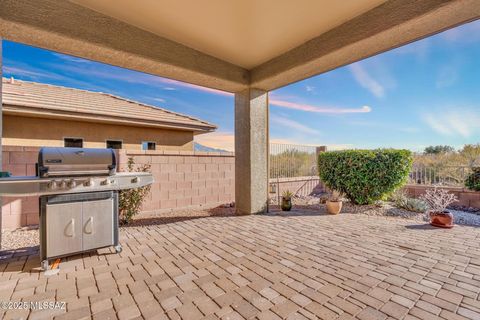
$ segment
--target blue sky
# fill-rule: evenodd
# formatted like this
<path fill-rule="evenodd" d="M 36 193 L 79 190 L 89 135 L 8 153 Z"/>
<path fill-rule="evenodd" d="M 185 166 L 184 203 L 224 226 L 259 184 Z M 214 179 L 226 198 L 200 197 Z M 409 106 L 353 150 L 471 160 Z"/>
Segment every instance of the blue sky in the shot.
<path fill-rule="evenodd" d="M 480 143 L 480 20 L 385 53 L 279 89 L 270 93 L 270 134 L 272 142 L 279 142 L 316 145 L 326 145 L 336 148 L 346 147 L 365 148 L 387 147 L 406 148 L 418 151 L 429 145 L 447 144 L 458 148 L 467 143 Z M 167 79 L 56 53 L 3 40 L 3 76 L 77 88 L 111 93 L 127 98 L 201 118 L 219 126 L 217 133 L 198 136 L 198 140 L 201 144 L 232 150 L 233 144 L 234 119 L 233 95 Z"/>

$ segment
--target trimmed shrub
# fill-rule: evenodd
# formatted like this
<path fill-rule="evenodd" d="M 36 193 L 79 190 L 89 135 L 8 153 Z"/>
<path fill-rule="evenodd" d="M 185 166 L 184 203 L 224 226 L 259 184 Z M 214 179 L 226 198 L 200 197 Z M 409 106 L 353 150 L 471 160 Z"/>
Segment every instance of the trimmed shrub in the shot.
<path fill-rule="evenodd" d="M 476 191 L 480 191 L 480 167 L 477 167 L 472 169 L 473 172 L 468 176 L 465 182 L 465 185 L 468 189 Z"/>
<path fill-rule="evenodd" d="M 378 200 L 382 199 L 406 183 L 408 175 L 411 169 L 413 159 L 410 151 L 406 150 L 384 149 L 378 149 L 376 150 L 354 150 L 336 151 L 320 153 L 318 158 L 319 172 L 320 179 L 330 188 L 344 193 L 349 200 L 356 204 L 371 204 Z"/>

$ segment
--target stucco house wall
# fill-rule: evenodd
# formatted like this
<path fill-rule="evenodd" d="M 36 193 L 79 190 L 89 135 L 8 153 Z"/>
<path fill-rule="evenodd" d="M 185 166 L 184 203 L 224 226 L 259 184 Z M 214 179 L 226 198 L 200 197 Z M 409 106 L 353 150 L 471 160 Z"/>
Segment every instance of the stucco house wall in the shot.
<path fill-rule="evenodd" d="M 42 83 L 20 80 L 12 78 L 2 78 L 2 106 L 3 124 L 2 143 L 6 146 L 35 147 L 50 146 L 65 147 L 65 138 L 82 139 L 84 148 L 107 148 L 107 140 L 122 142 L 121 149 L 128 150 L 142 150 L 142 142 L 155 142 L 154 150 L 163 151 L 193 151 L 195 135 L 215 131 L 216 126 L 206 121 L 185 114 L 181 114 L 161 107 L 147 104 L 107 93 L 84 90 Z M 148 149 L 153 150 L 151 145 Z"/>
<path fill-rule="evenodd" d="M 106 148 L 106 140 L 115 140 L 122 141 L 122 149 L 135 150 L 141 150 L 141 143 L 144 141 L 156 142 L 156 150 L 170 150 L 193 151 L 193 142 L 194 136 L 193 131 L 172 130 L 166 129 L 144 127 L 128 126 L 112 124 L 54 119 L 49 119 L 8 115 L 3 115 L 3 133 L 2 144 L 5 146 L 23 146 L 32 147 L 51 146 L 64 147 L 64 138 L 83 138 L 83 147 L 88 148 Z"/>

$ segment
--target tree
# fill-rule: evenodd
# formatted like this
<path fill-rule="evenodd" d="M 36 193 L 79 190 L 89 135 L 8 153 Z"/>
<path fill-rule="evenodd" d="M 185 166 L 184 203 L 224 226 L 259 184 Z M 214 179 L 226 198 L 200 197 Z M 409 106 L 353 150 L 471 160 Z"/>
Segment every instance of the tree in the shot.
<path fill-rule="evenodd" d="M 430 146 L 425 148 L 424 153 L 425 154 L 438 154 L 451 153 L 455 151 L 456 150 L 452 147 L 447 145 L 438 145 L 436 146 Z"/>
<path fill-rule="evenodd" d="M 460 152 L 460 154 L 465 161 L 466 165 L 471 168 L 474 167 L 480 166 L 480 144 L 466 144 Z"/>

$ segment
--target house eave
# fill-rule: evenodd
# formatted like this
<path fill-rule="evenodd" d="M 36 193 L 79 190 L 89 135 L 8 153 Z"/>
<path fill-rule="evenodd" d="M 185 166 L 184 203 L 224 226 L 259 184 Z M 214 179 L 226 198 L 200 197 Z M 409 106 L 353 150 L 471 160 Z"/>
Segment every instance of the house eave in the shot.
<path fill-rule="evenodd" d="M 205 133 L 214 131 L 217 127 L 205 125 L 206 126 L 168 122 L 166 121 L 157 121 L 114 116 L 106 116 L 94 114 L 78 112 L 71 112 L 45 109 L 41 108 L 27 107 L 20 107 L 12 105 L 3 105 L 3 114 L 9 115 L 48 119 L 59 119 L 84 122 L 99 123 L 111 124 L 138 127 L 143 127 L 174 130 L 189 131 L 197 133 Z"/>

